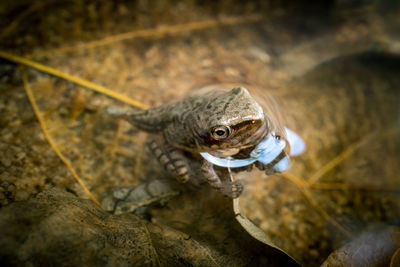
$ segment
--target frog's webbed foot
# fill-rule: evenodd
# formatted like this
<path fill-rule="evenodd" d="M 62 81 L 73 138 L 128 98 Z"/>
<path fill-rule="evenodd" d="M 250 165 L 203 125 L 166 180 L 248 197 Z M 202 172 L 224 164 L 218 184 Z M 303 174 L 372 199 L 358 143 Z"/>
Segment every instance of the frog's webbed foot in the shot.
<path fill-rule="evenodd" d="M 243 190 L 243 188 L 242 184 L 238 181 L 230 182 L 228 181 L 222 182 L 219 177 L 216 173 L 214 169 L 213 164 L 205 160 L 204 160 L 202 165 L 201 168 L 202 172 L 206 178 L 207 181 L 211 187 L 215 189 L 220 191 L 222 194 L 231 198 L 235 198 L 239 197 Z"/>
<path fill-rule="evenodd" d="M 176 178 L 178 182 L 182 183 L 186 183 L 193 177 L 189 161 L 185 156 L 182 151 L 170 145 L 160 136 L 155 136 L 149 140 L 148 145 L 152 153 L 163 166 L 165 170 Z M 192 182 L 195 184 L 195 181 Z"/>
<path fill-rule="evenodd" d="M 105 196 L 101 205 L 103 209 L 114 214 L 128 213 L 143 214 L 146 212 L 148 206 L 155 203 L 160 203 L 162 204 L 166 202 L 171 198 L 179 194 L 178 188 L 172 185 L 170 181 L 162 180 L 154 180 L 144 184 L 134 187 L 130 187 L 116 188 Z"/>
<path fill-rule="evenodd" d="M 243 186 L 239 181 L 235 181 L 233 182 L 224 182 L 222 188 L 220 189 L 222 194 L 229 197 L 233 199 L 236 198 L 238 198 L 241 194 L 243 190 Z"/>

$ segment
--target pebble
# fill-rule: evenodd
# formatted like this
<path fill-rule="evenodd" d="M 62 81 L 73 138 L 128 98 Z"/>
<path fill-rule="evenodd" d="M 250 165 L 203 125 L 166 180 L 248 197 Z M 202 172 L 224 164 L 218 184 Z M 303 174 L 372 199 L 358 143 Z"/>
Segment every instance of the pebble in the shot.
<path fill-rule="evenodd" d="M 1 161 L 2 164 L 7 168 L 11 166 L 11 160 L 7 158 L 3 158 Z"/>

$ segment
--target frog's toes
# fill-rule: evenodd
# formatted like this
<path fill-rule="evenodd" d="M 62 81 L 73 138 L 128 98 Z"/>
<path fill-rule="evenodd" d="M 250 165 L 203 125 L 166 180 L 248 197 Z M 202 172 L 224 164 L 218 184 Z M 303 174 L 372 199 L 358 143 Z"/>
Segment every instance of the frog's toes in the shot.
<path fill-rule="evenodd" d="M 258 161 L 257 161 L 254 163 L 257 168 L 262 171 L 266 170 L 266 165 L 265 165 L 262 163 Z"/>
<path fill-rule="evenodd" d="M 102 202 L 102 208 L 105 210 L 115 214 L 128 213 L 137 213 L 146 209 L 147 206 L 154 203 L 163 203 L 167 201 L 171 198 L 179 194 L 179 191 L 166 181 L 160 180 L 155 180 L 148 183 L 140 185 L 136 187 L 126 188 L 118 188 L 106 195 Z"/>
<path fill-rule="evenodd" d="M 278 172 L 279 171 L 274 170 L 276 169 L 270 168 L 268 169 L 266 169 L 265 172 L 268 176 L 271 175 L 272 175 Z"/>
<path fill-rule="evenodd" d="M 117 205 L 119 201 L 126 199 L 129 194 L 134 188 L 117 188 L 113 190 L 113 191 L 106 194 L 102 201 L 101 206 L 104 210 L 114 213 Z"/>
<path fill-rule="evenodd" d="M 235 181 L 235 182 L 224 183 L 224 185 L 221 189 L 221 191 L 224 195 L 233 199 L 236 198 L 238 198 L 241 194 L 243 190 L 243 186 L 239 181 Z"/>

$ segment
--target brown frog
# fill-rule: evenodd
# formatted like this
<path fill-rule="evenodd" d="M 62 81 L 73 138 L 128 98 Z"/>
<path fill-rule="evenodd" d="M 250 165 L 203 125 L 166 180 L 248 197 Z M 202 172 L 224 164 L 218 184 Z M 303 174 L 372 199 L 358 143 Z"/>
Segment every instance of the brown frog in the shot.
<path fill-rule="evenodd" d="M 185 183 L 189 181 L 195 184 L 204 179 L 214 188 L 220 190 L 223 194 L 233 198 L 238 197 L 242 191 L 241 183 L 222 182 L 220 178 L 215 171 L 212 163 L 200 157 L 200 152 L 206 152 L 215 157 L 228 157 L 239 158 L 247 157 L 253 148 L 270 133 L 273 125 L 261 106 L 249 93 L 245 88 L 239 87 L 229 90 L 225 88 L 213 87 L 208 87 L 196 91 L 179 101 L 144 110 L 133 108 L 124 108 L 113 106 L 107 108 L 106 113 L 115 116 L 124 118 L 136 127 L 143 130 L 154 134 L 149 143 L 150 150 L 169 173 L 176 177 L 179 182 Z M 271 171 L 271 163 L 267 166 L 257 162 L 239 170 L 250 169 L 255 166 L 262 170 Z M 201 161 L 200 172 L 193 169 L 192 161 Z M 275 162 L 287 156 L 283 150 Z"/>

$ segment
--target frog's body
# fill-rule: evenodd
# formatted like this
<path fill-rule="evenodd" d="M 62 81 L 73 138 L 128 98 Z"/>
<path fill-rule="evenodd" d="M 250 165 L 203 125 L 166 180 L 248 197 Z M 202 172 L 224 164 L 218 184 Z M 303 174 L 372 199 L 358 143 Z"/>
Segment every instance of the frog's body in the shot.
<path fill-rule="evenodd" d="M 223 191 L 223 193 L 232 197 L 236 197 L 241 193 L 242 187 L 237 182 L 228 188 L 223 185 L 219 177 L 215 172 L 212 164 L 205 160 L 198 158 L 199 152 L 205 152 L 218 157 L 225 157 L 238 155 L 258 144 L 270 131 L 270 121 L 259 104 L 253 98 L 245 88 L 239 87 L 231 90 L 223 88 L 214 88 L 210 90 L 200 90 L 179 101 L 146 110 L 142 110 L 133 108 L 125 109 L 114 107 L 108 109 L 107 113 L 123 117 L 138 128 L 150 132 L 157 134 L 149 143 L 150 149 L 165 168 L 182 182 L 186 182 L 191 179 L 199 179 L 191 168 L 190 161 L 196 158 L 203 161 L 201 167 L 201 172 L 209 183 L 214 187 Z M 257 167 L 263 170 L 267 167 L 258 165 Z M 185 155 L 185 151 L 191 154 L 190 158 Z"/>

